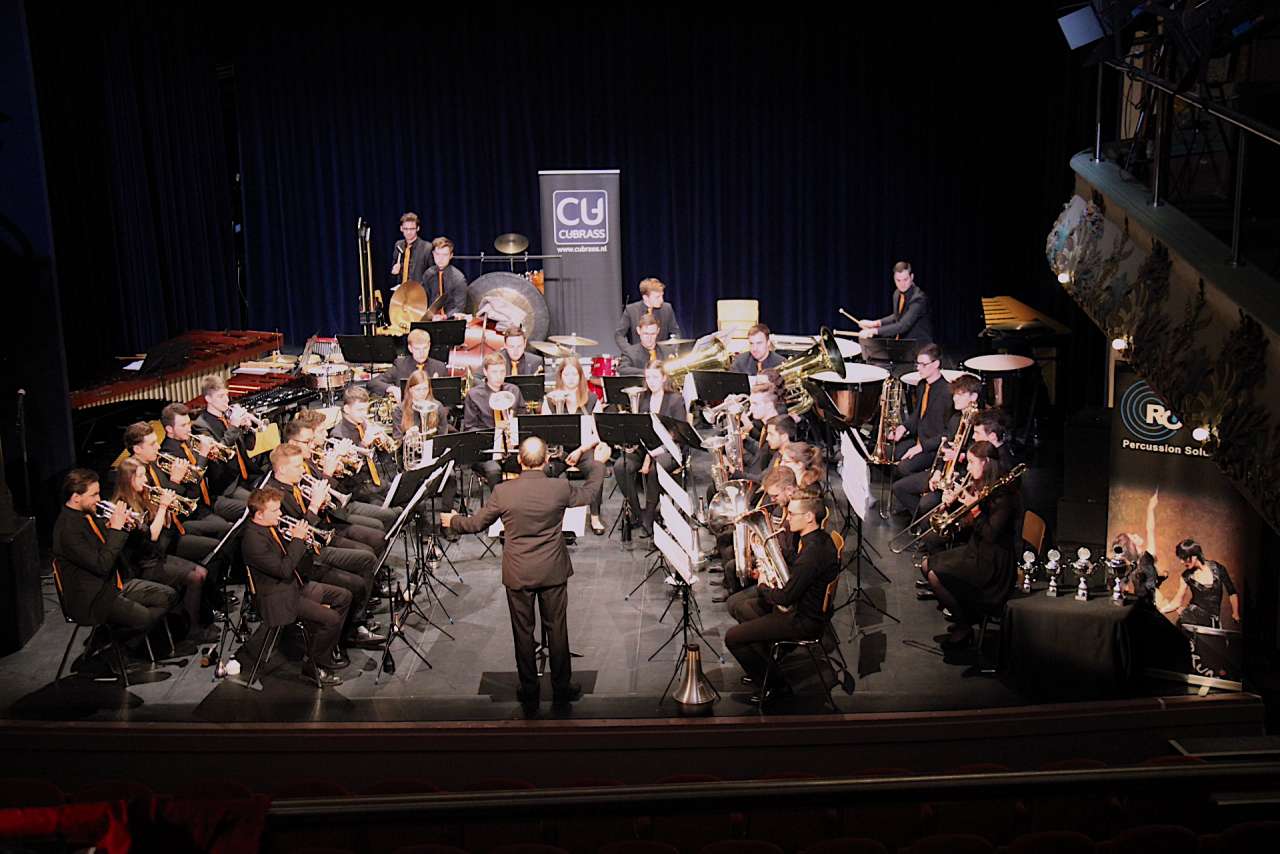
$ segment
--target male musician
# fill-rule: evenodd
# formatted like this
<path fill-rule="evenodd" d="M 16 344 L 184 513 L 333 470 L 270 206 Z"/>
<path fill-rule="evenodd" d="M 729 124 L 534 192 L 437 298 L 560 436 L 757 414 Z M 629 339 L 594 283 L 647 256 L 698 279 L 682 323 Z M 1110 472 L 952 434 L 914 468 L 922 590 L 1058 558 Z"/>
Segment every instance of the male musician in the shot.
<path fill-rule="evenodd" d="M 931 343 L 933 336 L 927 295 L 915 284 L 911 263 L 899 260 L 893 267 L 893 275 L 895 290 L 893 295 L 894 307 L 893 313 L 877 320 L 859 320 L 861 338 L 880 337 L 917 341 L 922 344 Z"/>
<path fill-rule="evenodd" d="M 229 559 L 225 556 L 211 564 L 206 564 L 205 560 L 218 544 L 218 540 L 231 526 L 215 514 L 200 520 L 181 518 L 175 513 L 174 525 L 177 535 L 175 553 L 188 560 L 205 565 L 212 577 L 205 587 L 206 596 L 216 600 L 220 597 L 221 573 L 225 569 Z M 167 474 L 161 469 L 159 461 L 160 446 L 150 423 L 136 422 L 125 429 L 123 442 L 127 452 L 146 468 L 148 485 L 160 489 L 170 489 L 180 493 L 182 483 L 189 469 L 189 462 L 181 457 L 175 461 Z"/>
<path fill-rule="evenodd" d="M 898 459 L 897 476 L 901 477 L 928 469 L 946 428 L 947 421 L 952 411 L 951 389 L 941 370 L 941 354 L 937 344 L 929 344 L 919 350 L 916 357 L 916 367 L 922 378 L 917 388 L 915 405 L 902 422 L 890 435 L 890 439 L 897 443 L 895 453 Z M 912 507 L 900 506 L 896 512 L 908 512 Z"/>
<path fill-rule="evenodd" d="M 177 600 L 177 591 L 165 585 L 136 578 L 123 581 L 116 570 L 117 559 L 129 535 L 124 530 L 126 506 L 119 502 L 109 519 L 95 518 L 96 505 L 102 499 L 98 475 L 91 470 L 78 468 L 67 473 L 62 485 L 64 504 L 53 528 L 52 552 L 61 575 L 63 601 L 68 616 L 80 623 L 99 623 L 139 630 L 147 629 L 167 613 Z"/>
<path fill-rule="evenodd" d="M 652 524 L 659 501 L 660 488 L 654 467 L 655 463 L 670 471 L 678 465 L 666 448 L 657 448 L 647 451 L 643 447 L 622 453 L 614 465 L 614 474 L 634 517 L 639 520 L 641 535 L 652 537 Z M 638 413 L 655 413 L 682 421 L 687 421 L 687 414 L 683 397 L 668 389 L 662 363 L 654 360 L 645 369 L 645 393 L 639 397 Z M 646 495 L 644 510 L 640 512 L 636 479 L 637 474 L 643 479 Z"/>
<path fill-rule="evenodd" d="M 377 634 L 378 625 L 365 610 L 372 591 L 377 559 L 372 552 L 351 541 L 335 535 L 330 545 L 311 550 L 315 556 L 304 574 L 306 578 L 343 588 L 351 593 L 351 607 L 345 622 L 345 642 L 347 646 L 376 646 L 386 641 L 385 637 Z M 321 512 L 328 497 L 327 485 L 322 485 L 312 491 L 308 499 L 301 490 L 300 483 L 304 469 L 302 449 L 291 443 L 284 443 L 271 452 L 272 474 L 264 485 L 280 493 L 282 512 L 293 519 L 303 519 L 316 528 L 322 528 Z M 335 649 L 331 660 L 321 659 L 318 664 L 338 670 L 350 663 L 340 646 Z"/>
<path fill-rule="evenodd" d="M 606 443 L 598 444 L 593 454 L 598 465 L 592 468 L 584 484 L 576 486 L 567 480 L 548 478 L 543 470 L 547 460 L 546 444 L 533 435 L 522 442 L 519 450 L 520 476 L 495 487 L 487 503 L 473 516 L 444 513 L 441 518 L 442 523 L 464 533 L 480 533 L 501 517 L 506 538 L 502 559 L 502 582 L 507 591 L 520 687 L 517 693 L 526 717 L 536 716 L 540 697 L 535 650 L 535 599 L 547 633 L 550 652 L 554 706 L 564 707 L 581 696 L 581 688 L 573 683 L 567 625 L 567 580 L 574 570 L 561 533 L 565 509 L 590 503 L 601 492 L 604 466 L 612 451 Z"/>
<path fill-rule="evenodd" d="M 514 395 L 515 401 L 511 409 L 507 411 L 507 417 L 524 410 L 524 399 L 518 386 L 504 382 L 507 375 L 506 353 L 488 353 L 483 360 L 484 383 L 469 390 L 464 402 L 463 431 L 495 429 L 495 415 L 488 401 L 495 392 L 506 391 Z M 501 464 L 493 459 L 474 464 L 473 469 L 492 487 L 501 481 Z"/>
<path fill-rule="evenodd" d="M 544 369 L 543 357 L 527 352 L 528 337 L 525 331 L 521 326 L 515 325 L 507 328 L 504 333 L 504 346 L 502 354 L 505 358 L 508 376 L 528 375 L 542 373 Z"/>
<path fill-rule="evenodd" d="M 395 262 L 390 271 L 396 287 L 410 281 L 415 281 L 426 286 L 427 280 L 426 274 L 431 261 L 430 247 L 426 247 L 418 240 L 420 224 L 419 216 L 413 212 L 406 212 L 400 219 L 400 230 L 404 238 L 395 243 Z"/>
<path fill-rule="evenodd" d="M 749 461 L 745 476 L 753 480 L 761 480 L 766 472 L 781 467 L 781 461 L 787 446 L 796 441 L 798 425 L 790 416 L 778 415 L 768 420 L 765 425 L 764 442 L 760 444 L 757 454 Z"/>
<path fill-rule="evenodd" d="M 414 329 L 409 332 L 407 338 L 408 355 L 398 356 L 389 369 L 377 375 L 368 382 L 367 388 L 371 395 L 389 394 L 398 402 L 401 398 L 401 383 L 417 370 L 423 370 L 431 377 L 448 376 L 449 370 L 445 363 L 430 357 L 431 341 L 430 333 L 423 329 Z"/>
<path fill-rule="evenodd" d="M 434 319 L 442 319 L 456 317 L 466 314 L 467 280 L 461 272 L 451 264 L 454 254 L 454 242 L 448 238 L 441 236 L 432 240 L 432 258 L 434 263 L 426 271 L 422 283 L 427 292 L 428 299 L 434 303 L 443 296 L 443 304 Z"/>
<path fill-rule="evenodd" d="M 307 579 L 315 555 L 306 542 L 308 524 L 300 518 L 281 531 L 283 493 L 273 488 L 259 488 L 252 493 L 248 502 L 252 517 L 243 537 L 243 553 L 246 566 L 253 575 L 258 599 L 258 607 L 266 625 L 288 625 L 300 618 L 306 627 L 309 645 L 301 673 L 322 688 L 341 684 L 342 679 L 326 670 L 326 663 L 335 660 L 336 645 L 352 603 L 351 592 L 340 587 Z"/>
<path fill-rule="evenodd" d="M 643 375 L 646 365 L 660 358 L 657 349 L 657 341 L 659 336 L 660 324 L 654 313 L 645 313 L 637 320 L 636 327 L 638 343 L 621 343 L 620 348 L 621 356 L 618 366 L 618 374 L 623 375 Z"/>
<path fill-rule="evenodd" d="M 231 446 L 236 450 L 235 460 L 213 463 L 209 479 L 215 491 L 240 500 L 247 500 L 249 483 L 256 478 L 260 464 L 249 457 L 258 439 L 251 425 L 248 412 L 231 410 L 228 390 L 224 380 L 216 375 L 208 375 L 201 380 L 201 387 L 206 407 L 193 424 L 193 432 L 210 436 L 220 443 Z"/>
<path fill-rule="evenodd" d="M 166 436 L 159 450 L 179 459 L 186 460 L 190 466 L 205 469 L 207 473 L 196 483 L 174 484 L 177 491 L 185 497 L 198 500 L 197 510 L 191 516 L 192 522 L 187 524 L 188 531 L 220 537 L 244 514 L 246 502 L 215 493 L 208 481 L 209 460 L 198 451 L 199 443 L 192 441 L 192 423 L 188 407 L 179 403 L 172 403 L 162 409 L 160 417 Z M 210 518 L 227 524 L 204 525 Z"/>
<path fill-rule="evenodd" d="M 639 343 L 637 327 L 642 316 L 651 313 L 659 323 L 659 340 L 671 337 L 681 337 L 681 329 L 670 304 L 664 302 L 665 284 L 656 278 L 645 278 L 638 284 L 642 300 L 627 304 L 615 330 L 615 340 L 620 353 L 625 353 L 627 344 Z"/>
<path fill-rule="evenodd" d="M 750 349 L 736 357 L 731 364 L 730 371 L 744 373 L 754 377 L 767 369 L 776 367 L 784 361 L 773 349 L 770 329 L 764 323 L 757 323 L 748 329 L 747 338 Z"/>
<path fill-rule="evenodd" d="M 339 454 L 327 451 L 328 430 L 325 426 L 327 420 L 323 411 L 318 409 L 306 409 L 298 412 L 290 424 L 296 423 L 300 427 L 307 427 L 311 432 L 309 440 L 304 442 L 289 436 L 289 424 L 285 429 L 285 440 L 294 442 L 305 448 L 310 445 L 310 456 L 304 455 L 307 473 L 327 480 L 335 478 Z M 368 520 L 377 520 L 379 526 L 384 532 L 389 530 L 399 516 L 399 509 L 392 507 L 383 507 L 382 503 L 371 503 L 358 500 L 353 496 L 346 505 L 348 516 L 362 524 L 368 524 Z M 315 463 L 315 457 L 323 455 L 323 463 Z M 305 432 L 294 435 L 306 437 Z"/>
<path fill-rule="evenodd" d="M 817 490 L 798 490 L 787 504 L 787 526 L 795 538 L 795 549 L 782 551 L 789 577 L 780 588 L 770 587 L 762 576 L 756 588 L 760 595 L 754 600 L 744 596 L 743 614 L 750 618 L 729 629 L 725 636 L 725 643 L 745 672 L 744 684 L 757 686 L 757 692 L 751 699 L 752 703 L 762 704 L 791 694 L 791 690 L 780 673 L 773 675 L 767 695 L 761 690 L 768 663 L 769 641 L 815 639 L 821 636 L 828 615 L 826 611 L 827 586 L 840 574 L 840 561 L 830 534 L 818 525 L 826 508 Z"/>
<path fill-rule="evenodd" d="M 1010 427 L 1007 413 L 997 407 L 991 407 L 982 411 L 974 428 L 973 442 L 986 441 L 997 449 L 997 457 L 1003 471 L 1010 471 L 1017 463 L 1016 455 L 1009 440 Z"/>
<path fill-rule="evenodd" d="M 331 499 L 320 512 L 322 526 L 335 530 L 337 537 L 334 543 L 352 547 L 362 547 L 380 556 L 385 544 L 385 529 L 382 521 L 375 517 L 361 515 L 338 505 L 336 497 Z M 314 444 L 315 431 L 296 419 L 286 424 L 282 439 L 286 442 L 298 445 L 302 452 L 303 479 L 309 477 L 321 481 L 329 481 L 338 463 L 334 454 L 325 455 L 324 464 L 320 469 L 316 469 L 311 462 L 315 451 Z M 337 543 L 347 539 L 350 543 Z"/>
<path fill-rule="evenodd" d="M 755 590 L 756 574 L 753 567 L 739 574 L 736 562 L 733 533 L 732 529 L 716 538 L 723 570 L 725 590 L 730 594 L 727 598 L 727 610 L 740 623 L 754 618 L 767 610 L 765 603 L 753 601 L 759 598 L 759 591 Z M 785 554 L 792 545 L 793 538 L 785 523 L 785 511 L 791 497 L 797 491 L 797 483 L 794 471 L 784 466 L 780 466 L 769 471 L 762 482 L 763 503 L 774 518 L 779 545 Z M 714 597 L 712 601 L 723 601 Z"/>
<path fill-rule="evenodd" d="M 379 425 L 369 420 L 369 394 L 366 389 L 351 385 L 344 392 L 341 416 L 331 432 L 332 437 L 346 439 L 359 446 L 372 452 L 365 456 L 364 463 L 356 472 L 343 479 L 341 488 L 360 500 L 373 504 L 381 504 L 395 476 L 395 462 L 388 454 L 379 452 L 375 445 L 379 443 L 382 437 L 390 438 L 388 433 Z"/>
<path fill-rule="evenodd" d="M 915 517 L 920 514 L 929 512 L 941 502 L 940 479 L 934 475 L 933 468 L 937 452 L 935 447 L 935 453 L 929 457 L 929 466 L 898 478 L 893 482 L 892 493 L 900 508 Z M 969 406 L 977 406 L 982 385 L 976 377 L 966 374 L 957 378 L 950 386 L 953 410 L 947 421 L 941 437 L 941 442 L 950 443 L 956 435 L 964 413 Z M 965 448 L 948 448 L 941 451 L 944 461 L 963 456 Z M 963 475 L 963 466 L 957 464 L 957 472 Z M 977 441 L 975 434 L 971 439 Z"/>

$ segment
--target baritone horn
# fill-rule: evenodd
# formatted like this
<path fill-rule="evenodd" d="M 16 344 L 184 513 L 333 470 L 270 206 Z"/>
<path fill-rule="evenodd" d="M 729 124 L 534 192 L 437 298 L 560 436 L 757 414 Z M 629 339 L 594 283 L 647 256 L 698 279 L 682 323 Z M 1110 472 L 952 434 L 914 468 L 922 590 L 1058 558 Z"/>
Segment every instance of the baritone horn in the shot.
<path fill-rule="evenodd" d="M 817 373 L 833 373 L 842 380 L 846 373 L 844 358 L 831 331 L 826 327 L 822 327 L 813 346 L 807 350 L 782 362 L 776 369 L 782 378 L 784 385 L 783 395 L 789 414 L 802 414 L 813 406 L 813 398 L 805 384 Z"/>

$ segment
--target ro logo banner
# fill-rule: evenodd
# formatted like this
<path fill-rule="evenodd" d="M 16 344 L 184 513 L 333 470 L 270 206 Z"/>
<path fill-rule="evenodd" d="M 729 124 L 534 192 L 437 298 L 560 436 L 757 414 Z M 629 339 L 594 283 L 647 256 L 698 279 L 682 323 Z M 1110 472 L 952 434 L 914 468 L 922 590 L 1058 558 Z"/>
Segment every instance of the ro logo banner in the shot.
<path fill-rule="evenodd" d="M 1162 443 L 1171 438 L 1183 426 L 1178 418 L 1151 389 L 1145 381 L 1137 380 L 1125 391 L 1120 403 L 1122 421 L 1126 429 L 1136 437 L 1147 442 Z"/>
<path fill-rule="evenodd" d="M 604 190 L 558 190 L 553 192 L 553 202 L 555 217 L 555 244 L 560 245 L 605 245 L 609 243 L 608 224 L 608 193 Z"/>

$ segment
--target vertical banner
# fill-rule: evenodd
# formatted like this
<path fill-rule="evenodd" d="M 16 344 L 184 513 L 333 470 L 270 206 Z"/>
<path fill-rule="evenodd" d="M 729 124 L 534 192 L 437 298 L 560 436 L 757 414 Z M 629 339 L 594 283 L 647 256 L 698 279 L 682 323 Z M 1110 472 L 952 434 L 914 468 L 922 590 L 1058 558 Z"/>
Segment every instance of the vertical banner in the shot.
<path fill-rule="evenodd" d="M 1152 564 L 1164 579 L 1153 593 L 1158 611 L 1181 629 L 1191 649 L 1192 676 L 1239 683 L 1243 659 L 1239 613 L 1243 595 L 1244 568 L 1258 559 L 1259 533 L 1257 515 L 1210 459 L 1209 452 L 1145 382 L 1123 365 L 1117 367 L 1113 408 L 1107 557 L 1120 554 L 1140 566 Z"/>
<path fill-rule="evenodd" d="M 620 174 L 618 170 L 539 171 L 542 218 L 542 254 L 558 254 L 562 259 L 546 261 L 545 295 L 549 311 L 551 335 L 577 334 L 598 341 L 599 346 L 579 349 L 583 355 L 614 351 L 613 331 L 622 311 L 620 200 Z"/>

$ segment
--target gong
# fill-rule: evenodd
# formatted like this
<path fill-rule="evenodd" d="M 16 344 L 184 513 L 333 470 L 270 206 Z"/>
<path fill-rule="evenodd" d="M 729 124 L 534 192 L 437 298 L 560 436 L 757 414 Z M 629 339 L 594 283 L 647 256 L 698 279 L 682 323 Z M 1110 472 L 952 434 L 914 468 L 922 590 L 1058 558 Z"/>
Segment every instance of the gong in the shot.
<path fill-rule="evenodd" d="M 518 323 L 523 327 L 529 340 L 545 340 L 549 331 L 549 311 L 544 297 L 525 276 L 509 272 L 490 272 L 479 277 L 468 285 L 467 309 L 472 315 L 484 308 L 488 316 L 502 324 Z"/>

